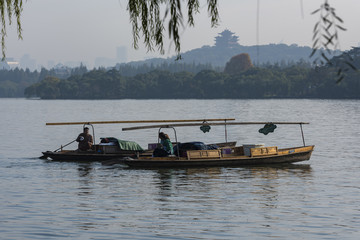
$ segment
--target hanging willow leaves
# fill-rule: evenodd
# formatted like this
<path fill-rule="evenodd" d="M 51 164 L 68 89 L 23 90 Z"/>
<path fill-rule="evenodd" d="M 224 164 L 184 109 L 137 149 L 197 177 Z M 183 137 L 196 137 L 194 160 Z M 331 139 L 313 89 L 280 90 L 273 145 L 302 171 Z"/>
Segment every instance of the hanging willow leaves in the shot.
<path fill-rule="evenodd" d="M 133 43 L 134 49 L 138 48 L 139 39 L 143 37 L 145 45 L 148 51 L 152 51 L 156 48 L 160 53 L 164 54 L 164 33 L 167 27 L 170 40 L 174 43 L 176 53 L 180 56 L 181 45 L 180 44 L 180 28 L 184 26 L 183 6 L 186 2 L 187 14 L 187 25 L 195 26 L 194 15 L 200 12 L 200 0 L 128 0 L 127 9 L 130 15 L 130 21 L 132 25 Z M 335 9 L 331 7 L 327 0 L 324 0 L 324 4 L 321 5 L 319 9 L 315 10 L 312 14 L 319 14 L 319 21 L 315 24 L 313 32 L 313 43 L 311 57 L 315 57 L 314 64 L 332 64 L 330 56 L 332 53 L 329 49 L 339 49 L 338 31 L 346 31 L 341 25 L 344 21 L 335 13 Z M 23 0 L 0 0 L 1 30 L 2 59 L 5 60 L 5 50 L 6 26 L 12 24 L 12 17 L 16 18 L 18 38 L 22 40 L 22 31 L 20 17 L 23 10 Z M 207 11 L 209 15 L 212 27 L 216 26 L 219 20 L 218 5 L 218 0 L 207 0 Z M 348 67 L 339 72 L 339 80 L 343 79 L 343 73 L 350 69 L 357 69 L 350 61 L 346 60 L 342 66 Z M 319 50 L 320 54 L 315 55 Z M 168 24 L 165 25 L 167 20 Z"/>
<path fill-rule="evenodd" d="M 22 31 L 20 18 L 22 10 L 22 0 L 0 0 L 0 11 L 2 27 L 1 28 L 1 36 L 2 56 L 2 60 L 6 59 L 5 58 L 5 48 L 6 50 L 5 42 L 5 38 L 7 34 L 7 30 L 6 27 L 8 23 L 10 26 L 12 23 L 12 19 L 13 15 L 15 16 L 17 24 L 17 28 L 18 38 L 22 40 Z M 7 13 L 7 17 L 9 22 L 7 23 L 6 20 L 6 11 Z"/>
<path fill-rule="evenodd" d="M 330 6 L 328 0 L 325 0 L 324 4 L 321 5 L 319 9 L 315 10 L 312 14 L 319 14 L 319 21 L 315 25 L 313 31 L 313 50 L 309 57 L 313 57 L 318 51 L 320 57 L 316 57 L 313 62 L 314 64 L 318 65 L 322 65 L 326 64 L 330 66 L 333 66 L 333 61 L 329 60 L 333 57 L 331 50 L 338 50 L 340 47 L 338 36 L 339 36 L 339 31 L 346 31 L 346 29 L 340 25 L 344 22 L 336 13 L 334 8 Z M 338 76 L 337 83 L 341 82 L 345 78 L 344 72 L 349 71 L 348 67 L 354 70 L 357 70 L 355 66 L 347 59 L 343 60 L 345 64 L 337 65 L 338 69 Z"/>
<path fill-rule="evenodd" d="M 170 38 L 175 46 L 175 50 L 179 56 L 181 48 L 180 41 L 180 27 L 184 27 L 184 19 L 182 9 L 183 2 L 187 3 L 187 22 L 189 26 L 194 26 L 195 23 L 194 18 L 195 14 L 199 13 L 200 5 L 200 0 L 128 0 L 128 4 L 127 9 L 130 15 L 130 21 L 132 25 L 133 43 L 133 47 L 137 50 L 140 37 L 144 37 L 144 43 L 148 51 L 152 51 L 156 48 L 160 53 L 164 54 L 164 39 L 163 35 L 165 30 L 164 23 L 168 20 L 167 30 Z M 16 18 L 17 22 L 18 38 L 22 40 L 22 31 L 20 17 L 23 9 L 22 0 L 0 0 L 0 4 L 1 24 L 2 24 L 1 33 L 2 56 L 4 60 L 6 55 L 5 53 L 6 45 L 5 47 L 6 30 L 6 26 L 11 24 L 13 14 Z M 211 20 L 211 26 L 213 27 L 217 25 L 219 20 L 218 5 L 218 0 L 207 0 L 207 10 Z M 6 23 L 6 15 L 10 21 Z M 161 12 L 165 12 L 162 16 Z"/>
<path fill-rule="evenodd" d="M 132 23 L 133 37 L 133 46 L 137 50 L 141 32 L 144 39 L 144 43 L 148 51 L 153 51 L 155 47 L 160 53 L 164 53 L 163 33 L 165 29 L 164 22 L 168 20 L 167 30 L 169 35 L 170 40 L 174 43 L 176 52 L 179 56 L 181 48 L 179 31 L 180 27 L 184 27 L 184 19 L 182 9 L 183 2 L 187 2 L 187 24 L 190 26 L 194 26 L 194 15 L 199 13 L 200 4 L 198 0 L 128 0 L 128 5 L 127 9 L 130 14 L 130 22 Z M 219 20 L 219 15 L 217 7 L 217 0 L 207 0 L 208 12 L 211 19 L 211 26 L 213 27 L 217 25 Z M 164 13 L 161 17 L 161 9 L 164 9 Z"/>

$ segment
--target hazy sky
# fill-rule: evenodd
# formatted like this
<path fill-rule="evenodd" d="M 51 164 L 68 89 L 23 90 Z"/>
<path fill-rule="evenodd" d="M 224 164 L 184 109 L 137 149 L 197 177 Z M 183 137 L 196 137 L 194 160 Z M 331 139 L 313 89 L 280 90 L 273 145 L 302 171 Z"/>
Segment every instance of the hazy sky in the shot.
<path fill-rule="evenodd" d="M 7 57 L 12 57 L 18 60 L 25 54 L 29 54 L 46 68 L 48 60 L 63 63 L 67 61 L 81 61 L 87 63 L 91 68 L 96 57 L 116 58 L 116 47 L 121 46 L 127 47 L 128 61 L 139 60 L 159 56 L 157 52 L 147 52 L 141 41 L 139 50 L 132 49 L 132 30 L 127 10 L 127 0 L 28 0 L 24 2 L 22 19 L 23 35 L 23 40 L 17 40 L 16 24 L 11 25 L 8 29 L 8 35 L 6 39 Z M 280 43 L 291 44 L 295 43 L 301 46 L 312 46 L 312 33 L 314 25 L 319 17 L 309 14 L 317 9 L 324 0 L 260 0 L 260 29 L 259 44 Z M 238 35 L 240 45 L 256 45 L 256 22 L 257 0 L 219 0 L 220 23 L 217 28 L 211 28 L 207 12 L 206 1 L 202 0 L 202 9 L 195 19 L 195 28 L 187 28 L 181 31 L 182 52 L 206 45 L 214 45 L 214 37 L 224 29 L 228 29 Z M 340 33 L 341 50 L 345 50 L 353 46 L 359 46 L 360 40 L 359 17 L 360 0 L 329 0 L 330 4 L 336 8 L 336 12 L 344 21 L 344 26 L 349 30 Z M 164 58 L 174 55 L 173 46 L 168 41 L 165 45 L 166 52 Z M 302 17 L 301 1 L 303 5 L 304 18 Z"/>

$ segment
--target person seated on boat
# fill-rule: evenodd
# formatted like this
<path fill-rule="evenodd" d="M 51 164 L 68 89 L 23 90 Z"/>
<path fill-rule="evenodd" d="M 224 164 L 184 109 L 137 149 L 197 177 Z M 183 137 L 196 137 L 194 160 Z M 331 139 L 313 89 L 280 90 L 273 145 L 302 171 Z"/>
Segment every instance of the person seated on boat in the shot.
<path fill-rule="evenodd" d="M 155 157 L 164 157 L 169 155 L 173 155 L 174 151 L 173 150 L 173 146 L 168 135 L 162 132 L 160 132 L 159 135 L 160 141 L 161 139 L 159 146 L 154 150 L 153 155 Z"/>
<path fill-rule="evenodd" d="M 89 134 L 89 128 L 87 127 L 85 127 L 83 131 L 83 133 L 79 134 L 79 135 L 76 140 L 78 143 L 79 141 L 78 148 L 81 151 L 86 151 L 92 148 L 93 143 L 93 139 L 92 135 Z"/>

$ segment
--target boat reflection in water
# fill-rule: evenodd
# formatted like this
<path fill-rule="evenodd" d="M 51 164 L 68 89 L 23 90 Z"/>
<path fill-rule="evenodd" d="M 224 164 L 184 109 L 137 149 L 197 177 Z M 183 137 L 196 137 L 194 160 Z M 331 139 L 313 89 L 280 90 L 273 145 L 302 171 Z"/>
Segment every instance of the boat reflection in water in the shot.
<path fill-rule="evenodd" d="M 161 202 L 174 201 L 174 196 L 178 196 L 181 199 L 187 196 L 203 196 L 198 198 L 203 200 L 198 202 L 195 200 L 187 204 L 201 204 L 202 208 L 208 203 L 211 209 L 213 201 L 222 201 L 225 205 L 228 201 L 239 202 L 240 206 L 248 201 L 261 208 L 273 209 L 279 205 L 279 200 L 288 197 L 284 192 L 292 191 L 294 185 L 298 184 L 308 186 L 306 183 L 313 178 L 312 167 L 308 164 L 280 164 L 282 165 L 260 166 L 245 166 L 233 168 L 223 167 L 197 168 L 175 169 L 166 168 L 158 169 L 149 169 L 142 173 L 147 175 L 151 175 L 153 179 L 151 182 L 158 188 L 156 199 Z M 209 201 L 202 201 L 207 198 Z M 227 199 L 231 195 L 231 200 Z"/>

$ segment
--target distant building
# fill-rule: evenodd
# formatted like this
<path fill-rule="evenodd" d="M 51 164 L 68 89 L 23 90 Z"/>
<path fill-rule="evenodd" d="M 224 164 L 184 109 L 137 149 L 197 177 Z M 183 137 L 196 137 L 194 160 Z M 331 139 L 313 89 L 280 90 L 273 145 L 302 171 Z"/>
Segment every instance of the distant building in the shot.
<path fill-rule="evenodd" d="M 31 58 L 29 54 L 25 54 L 25 56 L 24 54 L 20 60 L 20 68 L 24 69 L 28 69 L 32 71 L 34 71 L 35 70 L 37 66 L 36 65 L 36 60 Z"/>
<path fill-rule="evenodd" d="M 10 69 L 20 68 L 20 63 L 16 61 L 8 61 L 7 64 L 9 65 Z"/>
<path fill-rule="evenodd" d="M 123 63 L 127 62 L 127 48 L 124 46 L 121 46 L 117 47 L 117 56 L 116 54 L 117 58 L 117 63 Z"/>
<path fill-rule="evenodd" d="M 20 68 L 20 64 L 19 62 L 14 60 L 14 58 L 6 58 L 5 60 L 0 62 L 0 70 L 9 70 L 17 68 Z"/>
<path fill-rule="evenodd" d="M 230 48 L 234 47 L 239 46 L 238 39 L 239 41 L 239 37 L 237 36 L 232 32 L 227 29 L 219 33 L 219 35 L 215 37 L 215 45 L 216 47 L 225 48 Z"/>

